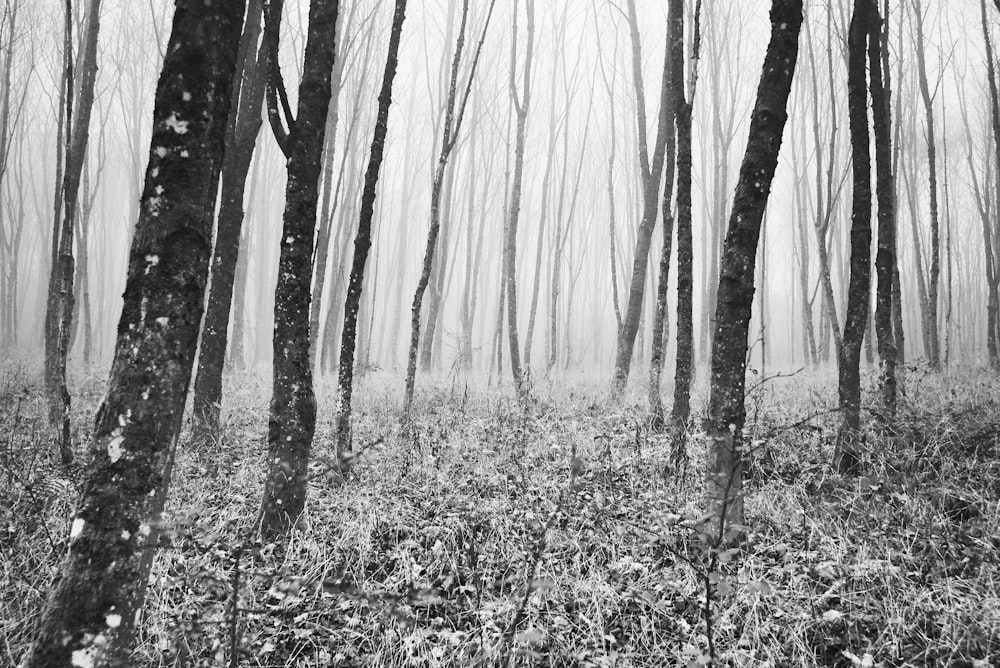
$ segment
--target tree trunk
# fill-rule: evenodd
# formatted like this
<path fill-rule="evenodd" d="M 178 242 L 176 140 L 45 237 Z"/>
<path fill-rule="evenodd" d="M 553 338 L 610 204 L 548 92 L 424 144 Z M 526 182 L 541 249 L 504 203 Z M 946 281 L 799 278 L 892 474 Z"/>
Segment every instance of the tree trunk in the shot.
<path fill-rule="evenodd" d="M 839 353 L 839 404 L 842 422 L 837 438 L 833 464 L 841 474 L 857 474 L 860 465 L 857 444 L 860 434 L 860 363 L 861 349 L 870 308 L 871 256 L 871 162 L 869 148 L 870 139 L 867 112 L 866 59 L 866 42 L 874 8 L 871 0 L 855 0 L 848 38 L 848 104 L 850 128 L 853 184 L 850 274 L 846 315 L 842 344 Z"/>
<path fill-rule="evenodd" d="M 663 73 L 661 82 L 660 111 L 652 161 L 648 157 L 646 119 L 641 60 L 641 52 L 634 0 L 628 0 L 628 15 L 632 45 L 632 65 L 636 96 L 637 117 L 639 132 L 638 138 L 642 184 L 642 216 L 637 234 L 629 296 L 621 329 L 617 341 L 616 359 L 613 382 L 613 389 L 616 394 L 621 394 L 626 386 L 631 365 L 636 337 L 639 331 L 642 314 L 650 246 L 658 214 L 659 187 L 663 169 L 668 124 L 666 99 L 670 75 L 669 68 L 669 49 L 665 49 Z"/>
<path fill-rule="evenodd" d="M 250 0 L 242 34 L 226 136 L 226 146 L 221 177 L 221 191 L 208 301 L 203 324 L 194 390 L 193 425 L 195 444 L 203 445 L 218 439 L 220 427 L 220 410 L 222 399 L 222 378 L 228 340 L 228 332 L 244 211 L 244 195 L 252 157 L 262 121 L 261 112 L 269 58 L 267 44 L 262 45 L 258 56 L 254 54 L 261 27 L 261 0 Z M 281 5 L 276 3 L 276 13 Z"/>
<path fill-rule="evenodd" d="M 346 299 L 338 377 L 339 403 L 337 415 L 337 452 L 343 473 L 349 471 L 351 462 L 347 455 L 352 450 L 351 417 L 351 408 L 358 313 L 363 288 L 364 272 L 371 243 L 371 231 L 378 181 L 388 129 L 388 120 L 393 81 L 396 73 L 399 44 L 406 10 L 406 0 L 396 0 L 386 62 L 369 161 L 363 186 L 359 224 L 355 242 L 355 250 Z"/>
<path fill-rule="evenodd" d="M 671 417 L 676 430 L 675 439 L 680 440 L 685 436 L 690 413 L 690 390 L 693 374 L 694 357 L 693 306 L 693 243 L 692 220 L 692 113 L 697 80 L 700 45 L 700 16 L 701 4 L 700 0 L 695 7 L 693 31 L 693 44 L 688 99 L 680 98 L 677 114 L 678 145 L 677 154 L 678 183 L 677 254 L 677 338 L 674 399 Z M 681 43 L 678 59 L 674 66 L 675 88 L 680 91 L 683 84 L 683 43 Z"/>
<path fill-rule="evenodd" d="M 802 20 L 802 0 L 773 0 L 770 13 L 771 33 L 750 125 L 748 142 L 735 195 L 723 252 L 718 292 L 715 335 L 713 341 L 711 386 L 709 410 L 709 461 L 707 487 L 707 510 L 711 517 L 710 538 L 715 543 L 734 541 L 744 534 L 742 474 L 745 374 L 748 331 L 753 299 L 756 254 L 762 220 L 777 163 L 784 125 L 787 119 L 786 107 L 798 53 L 798 38 Z"/>
<path fill-rule="evenodd" d="M 648 389 L 651 427 L 658 432 L 663 428 L 664 422 L 660 385 L 662 372 L 663 344 L 667 304 L 667 292 L 674 220 L 671 207 L 673 193 L 675 168 L 679 152 L 675 134 L 675 122 L 678 127 L 684 122 L 678 117 L 686 111 L 684 91 L 684 21 L 682 0 L 670 0 L 668 4 L 667 31 L 667 56 L 670 72 L 664 81 L 667 124 L 665 147 L 664 185 L 662 202 L 663 240 L 660 259 L 651 347 L 649 385 Z"/>
<path fill-rule="evenodd" d="M 335 37 L 339 0 L 314 0 L 310 4 L 308 30 L 299 94 L 297 119 L 292 120 L 281 86 L 277 60 L 277 28 L 267 15 L 266 38 L 271 42 L 270 76 L 268 96 L 269 116 L 279 144 L 286 156 L 288 176 L 274 307 L 273 366 L 273 386 L 270 406 L 268 468 L 260 517 L 261 533 L 265 540 L 276 541 L 286 537 L 304 509 L 306 492 L 306 471 L 315 425 L 316 407 L 309 353 L 309 310 L 315 223 L 319 194 L 318 190 L 327 115 L 332 91 L 331 76 L 335 53 Z M 276 99 L 279 94 L 289 127 L 286 133 L 282 127 Z"/>
<path fill-rule="evenodd" d="M 886 26 L 881 30 L 876 6 L 873 6 L 868 38 L 869 67 L 873 126 L 875 138 L 876 178 L 876 192 L 878 204 L 878 237 L 875 267 L 877 282 L 875 317 L 875 327 L 880 365 L 880 381 L 883 406 L 890 419 L 894 414 L 896 406 L 896 351 L 892 320 L 893 298 L 893 268 L 895 264 L 895 198 L 891 154 L 891 91 L 888 85 L 888 71 L 884 72 L 887 83 L 883 84 L 884 62 L 882 57 L 883 39 L 888 33 L 888 12 L 885 18 Z"/>
<path fill-rule="evenodd" d="M 998 341 L 998 311 L 1000 311 L 1000 295 L 998 289 L 1000 274 L 997 267 L 997 250 L 993 245 L 993 236 L 990 232 L 988 222 L 984 219 L 984 237 L 987 259 L 987 269 L 992 268 L 993 276 L 987 276 L 988 289 L 987 312 L 987 332 L 986 337 L 988 354 L 991 368 L 995 371 L 1000 371 L 1000 341 Z M 998 93 L 992 44 L 990 39 L 986 16 L 985 0 L 981 0 L 981 14 L 987 64 L 987 71 L 995 157 L 997 162 L 995 187 L 998 207 L 1000 205 L 1000 97 Z M 996 215 L 1000 215 L 999 210 Z"/>
<path fill-rule="evenodd" d="M 106 397 L 96 417 L 91 461 L 85 473 L 84 492 L 72 524 L 70 549 L 45 606 L 33 649 L 22 665 L 31 668 L 84 665 L 100 668 L 132 665 L 130 652 L 160 532 L 158 521 L 164 505 L 194 359 L 211 250 L 212 220 L 242 14 L 240 0 L 222 0 L 209 4 L 188 0 L 178 0 L 169 45 L 157 89 L 152 138 L 138 225 L 132 246 L 115 356 Z"/>

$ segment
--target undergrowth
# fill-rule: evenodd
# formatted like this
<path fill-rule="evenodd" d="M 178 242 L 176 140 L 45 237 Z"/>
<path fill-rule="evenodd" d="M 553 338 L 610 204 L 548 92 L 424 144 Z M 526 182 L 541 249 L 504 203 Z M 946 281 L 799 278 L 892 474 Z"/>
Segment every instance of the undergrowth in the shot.
<path fill-rule="evenodd" d="M 864 478 L 838 477 L 829 466 L 837 423 L 834 378 L 828 374 L 801 374 L 758 382 L 748 395 L 746 500 L 750 539 L 741 551 L 713 551 L 694 530 L 702 494 L 704 443 L 697 428 L 689 434 L 687 463 L 675 459 L 669 436 L 649 432 L 639 388 L 620 402 L 609 399 L 603 379 L 536 380 L 529 407 L 520 406 L 509 392 L 454 378 L 421 382 L 411 428 L 399 429 L 399 380 L 380 371 L 366 377 L 355 396 L 355 450 L 376 442 L 359 457 L 347 482 L 326 473 L 334 444 L 332 387 L 322 386 L 306 523 L 284 550 L 254 542 L 252 528 L 262 490 L 269 385 L 257 376 L 229 378 L 223 431 L 217 443 L 193 452 L 182 437 L 165 522 L 168 540 L 156 559 L 134 662 L 140 666 L 446 666 L 485 665 L 610 666 L 709 665 L 760 666 L 987 666 L 1000 664 L 1000 384 L 988 373 L 966 369 L 944 376 L 908 369 L 898 415 L 890 425 L 872 406 L 863 443 Z M 15 665 L 27 648 L 49 583 L 65 551 L 80 471 L 60 468 L 44 425 L 44 399 L 35 375 L 13 366 L 0 374 L 0 665 Z M 83 458 L 102 378 L 77 379 L 74 398 L 78 460 Z M 869 376 L 866 398 L 876 396 Z"/>

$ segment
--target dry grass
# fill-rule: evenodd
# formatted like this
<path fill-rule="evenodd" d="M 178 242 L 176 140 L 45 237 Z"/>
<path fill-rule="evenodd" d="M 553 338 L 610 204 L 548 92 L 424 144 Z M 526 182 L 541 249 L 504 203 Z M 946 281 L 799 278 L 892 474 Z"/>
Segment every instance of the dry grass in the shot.
<path fill-rule="evenodd" d="M 229 380 L 225 431 L 219 443 L 200 453 L 181 447 L 167 517 L 172 542 L 156 562 L 135 662 L 143 666 L 219 666 L 230 660 L 235 563 L 239 561 L 237 646 L 244 666 L 404 666 L 497 665 L 610 666 L 705 665 L 708 650 L 701 575 L 707 550 L 680 520 L 697 517 L 704 443 L 693 433 L 687 471 L 671 467 L 667 437 L 647 432 L 639 389 L 620 403 L 607 398 L 604 378 L 537 381 L 530 410 L 522 410 L 507 392 L 450 378 L 421 386 L 413 434 L 398 433 L 399 379 L 380 373 L 365 379 L 356 393 L 357 443 L 386 439 L 363 455 L 345 485 L 321 475 L 311 484 L 307 523 L 283 553 L 248 540 L 262 485 L 269 383 L 249 376 Z M 986 373 L 966 369 L 942 378 L 913 369 L 907 373 L 906 394 L 893 433 L 879 433 L 871 420 L 865 443 L 866 478 L 844 479 L 830 471 L 836 381 L 829 373 L 778 379 L 759 385 L 747 399 L 753 448 L 747 468 L 747 509 L 752 538 L 741 555 L 712 572 L 713 634 L 720 666 L 998 665 L 1000 653 L 1000 383 Z M 66 547 L 68 518 L 76 491 L 71 473 L 59 471 L 43 432 L 43 402 L 29 372 L 12 369 L 0 374 L 0 435 L 4 481 L 0 486 L 0 664 L 14 665 L 26 648 L 46 587 Z M 323 386 L 315 455 L 331 457 L 333 393 Z M 82 443 L 104 379 L 93 378 L 77 383 Z"/>

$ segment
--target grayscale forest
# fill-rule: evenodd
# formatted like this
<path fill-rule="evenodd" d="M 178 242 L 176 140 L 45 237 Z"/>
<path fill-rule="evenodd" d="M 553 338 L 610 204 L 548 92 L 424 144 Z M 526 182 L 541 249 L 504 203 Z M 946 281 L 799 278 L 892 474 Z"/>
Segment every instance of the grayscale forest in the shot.
<path fill-rule="evenodd" d="M 0 0 L 0 665 L 23 668 L 412 666 L 751 667 L 1000 666 L 1000 0 Z"/>

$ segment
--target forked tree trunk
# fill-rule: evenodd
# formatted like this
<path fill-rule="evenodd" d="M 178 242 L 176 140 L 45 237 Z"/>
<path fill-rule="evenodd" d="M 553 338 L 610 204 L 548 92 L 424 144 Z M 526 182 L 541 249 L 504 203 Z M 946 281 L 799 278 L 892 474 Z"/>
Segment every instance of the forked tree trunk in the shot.
<path fill-rule="evenodd" d="M 701 34 L 700 29 L 701 0 L 697 1 L 693 21 L 692 59 L 687 99 L 681 98 L 677 111 L 678 146 L 677 151 L 677 199 L 678 207 L 677 230 L 677 338 L 674 394 L 671 418 L 675 429 L 676 450 L 683 445 L 690 413 L 690 389 L 694 367 L 693 288 L 692 171 L 692 113 L 697 84 Z M 674 65 L 675 86 L 679 91 L 683 85 L 683 59 Z M 683 55 L 683 42 L 679 48 Z"/>
<path fill-rule="evenodd" d="M 512 29 L 512 43 L 509 87 L 516 114 L 516 129 L 515 160 L 505 232 L 503 260 L 504 283 L 506 287 L 507 327 L 511 370 L 516 392 L 522 400 L 526 395 L 527 389 L 524 383 L 518 339 L 516 263 L 517 235 L 520 214 L 527 118 L 531 99 L 531 80 L 535 34 L 535 0 L 526 0 L 527 22 L 526 39 L 527 43 L 523 76 L 522 93 L 518 95 L 516 81 L 517 37 L 517 1 L 514 7 L 515 16 Z"/>
<path fill-rule="evenodd" d="M 303 512 L 306 494 L 306 470 L 315 427 L 316 407 L 309 353 L 309 310 L 315 223 L 319 194 L 318 190 L 326 122 L 332 89 L 331 76 L 335 52 L 335 37 L 339 0 L 314 0 L 310 4 L 308 30 L 299 93 L 297 118 L 292 119 L 278 71 L 276 26 L 268 20 L 265 37 L 272 47 L 268 99 L 269 117 L 279 145 L 287 158 L 287 180 L 277 282 L 274 301 L 273 382 L 269 421 L 267 474 L 260 516 L 260 530 L 265 540 L 276 541 L 286 537 Z M 290 128 L 286 133 L 279 117 L 282 110 Z"/>
<path fill-rule="evenodd" d="M 195 354 L 211 249 L 213 215 L 243 6 L 240 0 L 218 0 L 210 4 L 194 0 L 178 0 L 169 45 L 157 88 L 150 153 L 137 228 L 132 245 L 117 344 L 107 394 L 95 420 L 93 455 L 82 485 L 84 492 L 73 519 L 68 553 L 43 610 L 32 652 L 21 664 L 27 668 L 80 665 L 98 668 L 134 665 L 129 655 L 160 535 L 159 518 L 165 502 Z"/>
<path fill-rule="evenodd" d="M 632 66 L 635 89 L 638 127 L 638 137 L 642 190 L 642 213 L 636 239 L 629 295 L 621 329 L 617 338 L 616 358 L 612 388 L 617 395 L 624 391 L 628 379 L 637 335 L 640 331 L 652 235 L 658 215 L 659 187 L 663 169 L 668 122 L 666 98 L 669 78 L 669 49 L 665 49 L 663 72 L 661 83 L 660 108 L 656 137 L 651 162 L 648 154 L 645 101 L 642 73 L 642 60 L 634 0 L 628 0 L 628 15 L 632 45 Z"/>
<path fill-rule="evenodd" d="M 848 38 L 848 104 L 851 145 L 853 185 L 850 274 L 848 292 L 848 302 L 842 345 L 839 351 L 839 404 L 842 422 L 837 436 L 834 465 L 842 474 L 856 474 L 860 464 L 857 447 L 860 429 L 860 354 L 870 306 L 871 252 L 871 162 L 869 148 L 870 138 L 868 126 L 866 72 L 866 42 L 874 8 L 871 0 L 855 0 Z"/>
<path fill-rule="evenodd" d="M 678 115 L 685 105 L 683 86 L 684 42 L 683 0 L 670 0 L 668 4 L 667 31 L 667 56 L 670 75 L 663 80 L 667 92 L 663 97 L 666 108 L 664 113 L 667 119 L 663 197 L 662 201 L 663 241 L 659 263 L 659 273 L 656 291 L 656 302 L 652 335 L 648 395 L 651 427 L 658 432 L 664 425 L 663 409 L 660 389 L 662 370 L 664 334 L 667 304 L 667 292 L 674 220 L 672 213 L 672 200 L 678 149 L 675 132 L 675 118 L 679 126 Z"/>
<path fill-rule="evenodd" d="M 371 243 L 371 231 L 378 182 L 388 128 L 389 109 L 392 101 L 392 88 L 397 67 L 398 51 L 407 4 L 406 0 L 396 0 L 388 48 L 388 54 L 381 89 L 373 139 L 362 194 L 359 224 L 355 242 L 355 249 L 345 304 L 345 312 L 338 374 L 339 404 L 337 415 L 337 451 L 342 471 L 347 472 L 351 463 L 347 456 L 351 449 L 351 408 L 358 314 L 362 293 L 365 267 Z"/>
<path fill-rule="evenodd" d="M 249 4 L 238 57 L 232 101 L 226 134 L 226 148 L 221 177 L 221 191 L 208 301 L 202 331 L 194 391 L 193 426 L 195 443 L 203 445 L 219 438 L 222 382 L 241 233 L 244 216 L 244 195 L 251 162 L 262 121 L 261 113 L 269 58 L 267 44 L 262 45 L 258 56 L 254 51 L 261 29 L 261 0 L 251 0 Z"/>
<path fill-rule="evenodd" d="M 891 156 L 891 92 L 883 80 L 882 38 L 888 29 L 881 30 L 876 7 L 872 7 L 873 18 L 869 27 L 868 44 L 870 81 L 873 126 L 875 138 L 876 178 L 876 190 L 878 206 L 878 238 L 875 265 L 877 284 L 875 315 L 875 327 L 880 365 L 880 381 L 883 406 L 890 419 L 895 414 L 896 400 L 896 350 L 892 319 L 893 297 L 893 268 L 895 264 L 895 198 Z M 888 14 L 883 20 L 888 22 Z"/>
<path fill-rule="evenodd" d="M 802 19 L 802 0 L 773 0 L 770 12 L 771 33 L 750 124 L 748 143 L 735 195 L 723 252 L 718 292 L 715 335 L 713 340 L 709 424 L 707 511 L 710 517 L 709 536 L 714 543 L 735 541 L 745 533 L 742 479 L 742 431 L 745 421 L 745 370 L 749 323 L 753 302 L 756 253 L 764 211 L 777 164 L 784 126 L 787 119 L 786 107 L 798 54 L 798 40 Z"/>
<path fill-rule="evenodd" d="M 82 170 L 86 157 L 97 70 L 97 42 L 99 30 L 100 0 L 88 0 L 88 27 L 83 41 L 80 65 L 80 98 L 75 109 L 73 102 L 74 81 L 72 64 L 67 60 L 66 78 L 67 94 L 65 126 L 67 138 L 65 168 L 62 183 L 57 185 L 61 189 L 64 208 L 58 241 L 58 253 L 50 278 L 46 317 L 47 327 L 46 338 L 51 340 L 46 359 L 46 380 L 51 422 L 58 430 L 59 447 L 63 463 L 68 464 L 73 459 L 70 429 L 70 397 L 67 386 L 66 370 L 74 307 L 74 282 L 75 262 L 73 246 Z M 71 3 L 67 0 L 67 40 L 71 42 Z M 71 48 L 66 53 L 72 59 Z"/>

